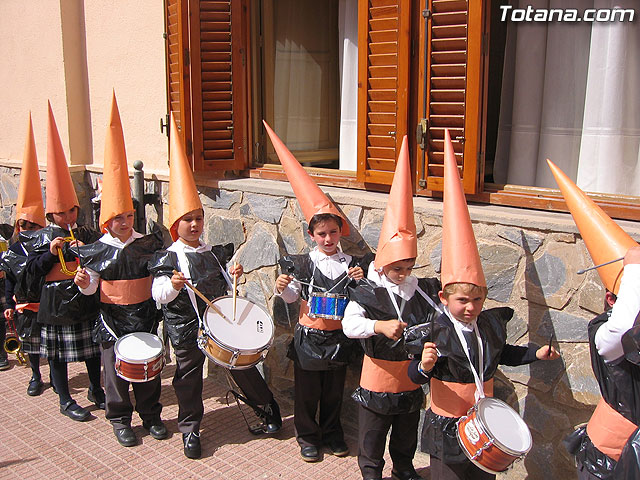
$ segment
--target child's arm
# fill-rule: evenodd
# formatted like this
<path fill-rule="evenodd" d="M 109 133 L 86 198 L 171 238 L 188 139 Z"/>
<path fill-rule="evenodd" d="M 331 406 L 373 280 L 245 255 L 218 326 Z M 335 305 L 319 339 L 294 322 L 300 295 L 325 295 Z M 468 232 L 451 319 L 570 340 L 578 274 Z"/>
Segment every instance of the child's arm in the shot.
<path fill-rule="evenodd" d="M 155 301 L 161 304 L 166 304 L 172 301 L 176 298 L 187 281 L 182 272 L 172 274 L 172 276 L 164 275 L 155 276 L 152 283 L 152 296 Z"/>
<path fill-rule="evenodd" d="M 506 344 L 502 352 L 499 362 L 501 364 L 511 366 L 516 366 L 528 364 L 538 360 L 554 360 L 561 357 L 553 345 L 550 350 L 548 345 L 541 347 L 531 343 L 529 346 L 517 346 Z"/>
<path fill-rule="evenodd" d="M 276 280 L 275 287 L 274 287 L 276 295 L 281 297 L 286 303 L 292 303 L 296 301 L 300 296 L 301 284 L 295 280 L 292 276 L 284 274 L 280 274 Z"/>
<path fill-rule="evenodd" d="M 74 278 L 74 283 L 78 286 L 81 293 L 85 295 L 93 295 L 97 290 L 99 283 L 100 275 L 96 272 L 88 268 L 79 269 Z"/>
<path fill-rule="evenodd" d="M 595 337 L 595 344 L 600 355 L 608 362 L 612 362 L 624 355 L 621 339 L 623 334 L 633 326 L 640 307 L 640 247 L 634 247 L 629 250 L 625 256 L 624 263 L 624 272 L 618 293 L 617 301 L 613 306 L 609 320 L 598 328 Z"/>
<path fill-rule="evenodd" d="M 408 368 L 408 375 L 412 382 L 419 384 L 423 384 L 428 382 L 432 376 L 433 368 L 438 360 L 437 349 L 435 343 L 429 342 L 425 342 L 421 356 L 421 358 L 412 360 Z"/>

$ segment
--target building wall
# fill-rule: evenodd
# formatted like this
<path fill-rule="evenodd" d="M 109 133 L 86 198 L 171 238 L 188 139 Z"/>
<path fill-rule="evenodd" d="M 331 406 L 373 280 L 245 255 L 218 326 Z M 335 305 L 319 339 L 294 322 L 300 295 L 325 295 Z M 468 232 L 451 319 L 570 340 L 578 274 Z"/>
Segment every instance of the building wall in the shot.
<path fill-rule="evenodd" d="M 598 386 L 591 370 L 587 337 L 587 322 L 603 309 L 604 291 L 595 270 L 581 276 L 575 272 L 591 265 L 591 260 L 570 215 L 505 207 L 471 205 L 469 209 L 489 290 L 485 307 L 510 306 L 516 311 L 508 326 L 509 344 L 548 343 L 551 333 L 563 359 L 517 367 L 501 367 L 496 378 L 495 394 L 520 412 L 531 429 L 535 445 L 529 455 L 501 478 L 519 479 L 572 478 L 576 468 L 561 442 L 578 424 L 588 420 L 600 396 Z M 281 255 L 307 252 L 311 246 L 303 217 L 288 183 L 256 179 L 239 179 L 199 185 L 206 221 L 204 239 L 211 244 L 233 243 L 246 273 L 239 286 L 240 294 L 265 307 L 273 315 L 276 333 L 264 365 L 264 372 L 286 414 L 292 413 L 293 369 L 285 354 L 297 319 L 297 304 L 287 305 L 274 295 L 274 283 L 279 271 L 276 262 Z M 337 188 L 323 188 L 347 216 L 352 225 L 352 234 L 341 243 L 347 253 L 360 255 L 376 247 L 387 199 L 386 194 Z M 442 206 L 440 201 L 424 198 L 414 198 L 418 238 L 417 276 L 439 276 Z M 0 222 L 11 223 L 19 170 L 2 167 L 0 171 L 0 191 L 3 207 L 0 211 Z M 166 179 L 152 180 L 148 174 L 145 188 L 147 193 L 157 193 L 159 202 L 146 207 L 147 219 L 162 224 L 167 205 L 168 186 Z M 358 383 L 360 363 L 349 367 L 343 417 L 348 429 L 356 429 L 356 404 L 348 397 Z M 98 174 L 78 170 L 73 175 L 86 218 L 90 210 L 89 203 Z M 640 239 L 640 227 L 637 223 L 621 221 L 620 225 L 636 240 Z M 209 374 L 224 380 L 221 368 L 210 367 Z"/>
<path fill-rule="evenodd" d="M 50 100 L 67 159 L 71 165 L 91 164 L 103 165 L 104 141 L 109 114 L 112 91 L 117 93 L 130 166 L 137 160 L 143 161 L 147 169 L 166 170 L 168 150 L 166 135 L 160 132 L 160 119 L 166 115 L 166 86 L 164 60 L 163 17 L 163 3 L 153 0 L 142 0 L 134 2 L 106 2 L 98 0 L 79 2 L 71 0 L 41 0 L 33 1 L 5 0 L 0 3 L 0 80 L 5 87 L 0 92 L 3 114 L 0 118 L 0 161 L 6 163 L 21 162 L 26 133 L 28 113 L 32 112 L 37 153 L 41 165 L 46 164 L 47 100 Z"/>

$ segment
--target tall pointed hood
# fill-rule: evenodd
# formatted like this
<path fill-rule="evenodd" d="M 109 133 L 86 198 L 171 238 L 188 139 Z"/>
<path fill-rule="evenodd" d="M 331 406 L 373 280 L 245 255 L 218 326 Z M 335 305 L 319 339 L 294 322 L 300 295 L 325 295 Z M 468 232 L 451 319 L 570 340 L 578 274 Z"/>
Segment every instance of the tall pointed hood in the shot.
<path fill-rule="evenodd" d="M 134 210 L 131 193 L 123 131 L 117 103 L 114 90 L 112 98 L 110 117 L 105 140 L 105 148 L 100 217 L 99 222 L 102 232 L 107 232 L 106 223 L 115 216 Z"/>
<path fill-rule="evenodd" d="M 36 152 L 35 143 L 31 115 L 29 112 L 29 120 L 27 136 L 24 150 L 17 203 L 16 204 L 16 221 L 22 219 L 45 227 L 46 223 Z"/>
<path fill-rule="evenodd" d="M 374 262 L 376 270 L 396 261 L 417 257 L 417 236 L 414 218 L 412 184 L 407 135 L 405 135 L 402 142 L 384 217 Z"/>
<path fill-rule="evenodd" d="M 470 218 L 461 180 L 458 171 L 453 147 L 448 129 L 445 129 L 443 219 L 441 281 L 443 287 L 452 283 L 467 283 L 487 287 Z"/>
<path fill-rule="evenodd" d="M 173 113 L 171 115 L 170 140 L 170 151 L 169 155 L 170 167 L 169 196 L 169 207 L 168 226 L 172 237 L 175 242 L 178 238 L 177 227 L 177 221 L 183 216 L 191 211 L 203 208 L 198 193 L 189 160 L 187 157 L 183 142 L 177 127 Z"/>
<path fill-rule="evenodd" d="M 79 207 L 79 203 L 67 164 L 63 149 L 50 103 L 48 103 L 48 127 L 47 150 L 46 204 L 46 213 L 56 213 L 68 211 L 75 206 Z"/>
<path fill-rule="evenodd" d="M 263 119 L 263 123 L 285 172 L 307 222 L 309 222 L 314 215 L 325 213 L 336 215 L 343 219 L 342 236 L 348 236 L 350 232 L 350 228 L 346 219 L 307 173 L 298 161 L 274 132 Z"/>
<path fill-rule="evenodd" d="M 551 170 L 595 266 L 624 256 L 628 249 L 639 245 L 627 234 L 569 178 L 566 174 L 547 158 L 548 164 Z M 605 287 L 617 295 L 623 272 L 623 262 L 619 261 L 600 267 L 597 271 Z"/>

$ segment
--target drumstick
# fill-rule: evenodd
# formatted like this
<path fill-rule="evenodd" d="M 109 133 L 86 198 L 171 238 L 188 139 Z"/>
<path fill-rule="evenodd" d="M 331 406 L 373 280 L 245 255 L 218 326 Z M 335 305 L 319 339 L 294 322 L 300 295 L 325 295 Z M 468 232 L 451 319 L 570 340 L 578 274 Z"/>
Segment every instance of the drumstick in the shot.
<path fill-rule="evenodd" d="M 208 306 L 225 320 L 232 323 L 224 313 L 203 294 L 190 283 L 189 281 L 185 280 L 185 285 L 188 287 L 205 302 Z M 181 274 L 177 270 L 173 270 L 173 274 Z"/>
<path fill-rule="evenodd" d="M 624 259 L 624 257 L 621 257 L 607 262 L 580 270 L 579 270 L 575 273 L 579 274 L 583 274 L 588 271 L 599 268 L 606 265 L 620 261 Z"/>
<path fill-rule="evenodd" d="M 232 297 L 233 301 L 233 321 L 235 324 L 236 318 L 236 311 L 237 281 L 237 276 L 236 272 L 237 264 L 234 260 L 234 268 L 233 289 Z"/>

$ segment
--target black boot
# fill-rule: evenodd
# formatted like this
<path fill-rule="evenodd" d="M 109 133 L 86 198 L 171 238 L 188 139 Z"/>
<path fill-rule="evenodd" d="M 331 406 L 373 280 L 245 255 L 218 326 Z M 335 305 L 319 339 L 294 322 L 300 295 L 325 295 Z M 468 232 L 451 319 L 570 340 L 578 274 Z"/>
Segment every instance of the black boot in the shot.
<path fill-rule="evenodd" d="M 281 429 L 282 425 L 282 420 L 280 411 L 279 406 L 274 398 L 271 402 L 264 407 L 266 414 L 262 414 L 258 415 L 264 420 L 264 425 L 265 433 L 270 434 L 276 433 Z"/>

